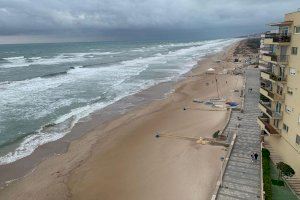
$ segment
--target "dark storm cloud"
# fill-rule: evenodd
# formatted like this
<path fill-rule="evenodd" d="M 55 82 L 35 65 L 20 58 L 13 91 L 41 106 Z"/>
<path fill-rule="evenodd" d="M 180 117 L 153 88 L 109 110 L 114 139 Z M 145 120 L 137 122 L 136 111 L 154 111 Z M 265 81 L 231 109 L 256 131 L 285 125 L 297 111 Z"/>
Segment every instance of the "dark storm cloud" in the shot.
<path fill-rule="evenodd" d="M 0 35 L 16 35 L 58 33 L 67 31 L 77 33 L 87 30 L 91 33 L 101 31 L 112 31 L 116 29 L 136 30 L 151 29 L 161 29 L 165 30 L 176 29 L 214 29 L 218 28 L 222 29 L 243 27 L 244 29 L 256 31 L 262 28 L 266 23 L 281 19 L 284 13 L 294 11 L 300 6 L 299 0 L 266 0 L 262 1 L 256 0 L 0 0 Z"/>

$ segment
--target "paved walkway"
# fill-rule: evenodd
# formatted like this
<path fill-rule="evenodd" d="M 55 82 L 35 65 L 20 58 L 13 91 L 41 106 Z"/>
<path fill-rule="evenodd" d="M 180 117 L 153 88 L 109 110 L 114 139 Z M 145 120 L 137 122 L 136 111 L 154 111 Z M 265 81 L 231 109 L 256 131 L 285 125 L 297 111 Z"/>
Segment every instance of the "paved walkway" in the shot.
<path fill-rule="evenodd" d="M 222 187 L 218 191 L 217 199 L 222 200 L 248 199 L 251 200 L 260 199 L 260 156 L 257 162 L 252 162 L 250 155 L 254 152 L 260 153 L 260 131 L 257 122 L 257 118 L 260 112 L 258 108 L 260 80 L 259 82 L 260 73 L 258 69 L 247 69 L 245 74 L 246 78 L 246 87 L 245 92 L 246 92 L 244 104 L 244 113 L 240 113 L 240 111 L 233 111 L 233 112 L 226 131 L 236 129 L 238 123 L 240 126 L 237 133 L 237 138 L 224 174 Z M 253 88 L 252 92 L 248 92 L 248 88 Z M 239 116 L 241 120 L 236 119 Z"/>

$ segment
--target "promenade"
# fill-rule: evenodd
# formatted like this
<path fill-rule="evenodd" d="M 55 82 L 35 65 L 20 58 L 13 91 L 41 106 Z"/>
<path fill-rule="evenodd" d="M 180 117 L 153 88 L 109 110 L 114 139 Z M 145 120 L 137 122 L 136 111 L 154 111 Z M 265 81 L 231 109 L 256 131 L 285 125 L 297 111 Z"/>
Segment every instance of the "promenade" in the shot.
<path fill-rule="evenodd" d="M 260 70 L 251 68 L 246 70 L 245 74 L 246 78 L 246 84 L 244 106 L 244 113 L 237 111 L 233 111 L 226 131 L 233 132 L 229 130 L 237 129 L 237 137 L 227 165 L 224 173 L 222 186 L 220 188 L 217 195 L 217 199 L 222 200 L 248 199 L 251 200 L 260 199 L 261 192 L 260 189 L 261 185 L 260 178 L 260 167 L 261 159 L 259 155 L 258 161 L 252 162 L 250 155 L 255 152 L 260 155 L 260 131 L 257 122 L 257 118 L 260 112 L 258 108 L 260 83 L 259 79 L 260 75 Z M 252 87 L 252 92 L 247 90 Z M 236 127 L 240 124 L 239 128 Z"/>

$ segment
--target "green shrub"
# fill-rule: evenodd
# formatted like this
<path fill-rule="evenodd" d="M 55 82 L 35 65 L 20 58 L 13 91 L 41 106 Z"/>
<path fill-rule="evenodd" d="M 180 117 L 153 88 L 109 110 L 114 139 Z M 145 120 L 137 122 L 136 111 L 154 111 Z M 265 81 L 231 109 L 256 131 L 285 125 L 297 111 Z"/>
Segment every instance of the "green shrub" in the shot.
<path fill-rule="evenodd" d="M 217 138 L 219 136 L 220 130 L 217 131 L 213 133 L 213 138 Z"/>
<path fill-rule="evenodd" d="M 270 169 L 270 153 L 267 149 L 263 148 L 262 151 L 262 156 L 263 174 L 263 179 L 265 195 L 265 200 L 272 200 L 272 183 Z"/>
<path fill-rule="evenodd" d="M 276 166 L 279 171 L 279 176 L 278 178 L 282 177 L 280 176 L 285 176 L 290 177 L 294 176 L 295 172 L 293 168 L 287 164 L 283 162 L 280 162 L 276 164 Z"/>
<path fill-rule="evenodd" d="M 266 158 L 269 158 L 270 157 L 270 153 L 268 149 L 262 148 L 262 156 Z"/>
<path fill-rule="evenodd" d="M 273 179 L 271 180 L 273 185 L 282 186 L 284 186 L 284 181 L 280 180 L 275 180 Z"/>

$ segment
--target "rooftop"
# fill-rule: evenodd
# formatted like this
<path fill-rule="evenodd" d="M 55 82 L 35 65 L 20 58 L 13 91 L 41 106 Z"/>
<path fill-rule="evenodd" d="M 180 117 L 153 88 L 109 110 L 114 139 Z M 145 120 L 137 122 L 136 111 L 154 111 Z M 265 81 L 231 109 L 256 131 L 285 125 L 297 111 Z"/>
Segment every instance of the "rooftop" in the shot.
<path fill-rule="evenodd" d="M 272 23 L 268 25 L 272 26 L 289 26 L 294 22 L 292 21 L 284 21 L 282 22 Z"/>

